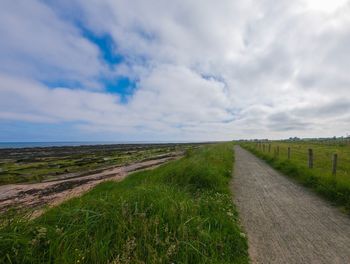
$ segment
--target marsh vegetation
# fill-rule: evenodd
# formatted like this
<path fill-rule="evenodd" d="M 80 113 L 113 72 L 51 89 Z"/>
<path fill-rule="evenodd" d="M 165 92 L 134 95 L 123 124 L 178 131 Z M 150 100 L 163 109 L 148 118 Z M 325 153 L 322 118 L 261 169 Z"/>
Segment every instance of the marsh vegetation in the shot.
<path fill-rule="evenodd" d="M 185 150 L 195 144 L 131 144 L 127 145 L 120 144 L 116 145 L 99 145 L 71 147 L 59 147 L 4 149 L 0 149 L 0 185 L 13 183 L 36 182 L 46 181 L 71 177 L 75 177 L 98 172 L 98 170 L 129 164 L 135 162 L 158 158 L 171 153 Z"/>

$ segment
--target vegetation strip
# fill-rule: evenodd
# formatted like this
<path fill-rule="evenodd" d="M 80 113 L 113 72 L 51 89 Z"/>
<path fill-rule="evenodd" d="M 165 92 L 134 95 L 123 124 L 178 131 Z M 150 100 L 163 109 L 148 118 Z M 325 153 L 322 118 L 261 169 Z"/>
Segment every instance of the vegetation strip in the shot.
<path fill-rule="evenodd" d="M 250 142 L 239 144 L 243 147 L 264 160 L 273 167 L 283 173 L 295 179 L 305 186 L 313 189 L 319 194 L 332 202 L 336 205 L 341 206 L 348 214 L 350 211 L 350 153 L 348 145 L 338 144 L 333 144 L 305 142 L 295 143 L 297 142 L 271 142 L 263 144 Z M 335 153 L 339 157 L 337 174 L 335 174 L 332 162 Z M 312 167 L 310 164 L 310 151 L 312 154 Z"/>
<path fill-rule="evenodd" d="M 28 211 L 29 208 L 34 211 L 32 216 L 38 216 L 38 214 L 43 213 L 43 209 L 48 206 L 54 206 L 74 197 L 79 196 L 88 191 L 100 183 L 107 180 L 119 181 L 123 180 L 128 174 L 145 169 L 151 169 L 175 159 L 180 158 L 180 156 L 171 156 L 171 157 L 134 163 L 127 166 L 119 167 L 103 171 L 99 173 L 75 178 L 39 183 L 4 185 L 0 186 L 0 214 L 9 210 L 9 208 L 17 212 L 21 210 Z"/>
<path fill-rule="evenodd" d="M 116 144 L 114 145 L 98 145 L 70 147 L 60 147 L 5 149 L 0 149 L 0 185 L 19 183 L 33 183 L 79 177 L 87 175 L 118 166 L 123 166 L 131 163 L 155 159 L 183 151 L 190 147 L 197 145 L 195 144 L 138 144 L 128 145 Z"/>
<path fill-rule="evenodd" d="M 202 147 L 192 151 L 188 150 L 186 157 L 162 166 L 154 170 L 135 173 L 122 182 L 106 182 L 99 185 L 91 191 L 79 198 L 72 199 L 58 207 L 51 209 L 39 218 L 28 222 L 20 217 L 2 219 L 2 227 L 0 231 L 0 262 L 25 263 L 222 263 L 248 263 L 247 244 L 244 234 L 240 230 L 237 213 L 233 204 L 229 187 L 233 158 L 232 144 L 221 144 Z"/>

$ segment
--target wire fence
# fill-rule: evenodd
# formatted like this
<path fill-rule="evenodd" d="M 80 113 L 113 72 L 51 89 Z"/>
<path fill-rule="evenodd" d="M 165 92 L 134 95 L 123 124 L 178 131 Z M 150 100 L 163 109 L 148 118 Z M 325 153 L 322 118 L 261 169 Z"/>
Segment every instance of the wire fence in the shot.
<path fill-rule="evenodd" d="M 253 143 L 246 143 L 251 147 L 255 148 L 255 150 L 262 153 L 267 156 L 282 160 L 289 160 L 297 165 L 311 169 L 318 170 L 322 174 L 335 176 L 340 175 L 349 176 L 350 180 L 350 146 L 342 146 L 322 144 L 314 144 L 287 142 L 257 142 Z"/>

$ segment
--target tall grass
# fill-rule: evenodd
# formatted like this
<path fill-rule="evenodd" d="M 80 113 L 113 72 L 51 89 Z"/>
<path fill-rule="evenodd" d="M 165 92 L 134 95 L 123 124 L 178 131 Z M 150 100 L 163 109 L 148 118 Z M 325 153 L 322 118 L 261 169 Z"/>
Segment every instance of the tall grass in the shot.
<path fill-rule="evenodd" d="M 0 263 L 7 263 L 248 263 L 246 239 L 239 226 L 236 211 L 233 205 L 228 185 L 231 175 L 233 153 L 231 144 L 222 144 L 200 148 L 189 153 L 182 159 L 162 166 L 154 170 L 135 173 L 122 182 L 107 182 L 99 185 L 91 191 L 79 198 L 72 199 L 58 207 L 50 209 L 42 216 L 29 222 L 22 218 L 11 218 L 3 221 L 3 225 L 0 231 Z"/>
<path fill-rule="evenodd" d="M 268 152 L 268 144 L 265 144 L 265 152 L 262 147 L 256 147 L 256 143 L 246 143 L 240 144 L 245 148 L 266 161 L 275 168 L 287 175 L 291 176 L 304 185 L 311 188 L 321 195 L 335 204 L 342 207 L 348 212 L 350 212 L 350 147 L 344 144 L 329 144 L 325 142 L 321 144 L 307 141 L 298 143 L 294 142 L 269 142 L 271 145 L 271 152 Z M 332 154 L 338 153 L 338 167 L 336 175 L 332 175 Z M 308 168 L 308 148 L 313 149 L 314 155 L 314 168 Z M 287 150 L 289 146 L 291 150 L 291 158 L 288 160 Z M 278 156 L 275 155 L 274 150 L 278 146 L 280 150 Z"/>

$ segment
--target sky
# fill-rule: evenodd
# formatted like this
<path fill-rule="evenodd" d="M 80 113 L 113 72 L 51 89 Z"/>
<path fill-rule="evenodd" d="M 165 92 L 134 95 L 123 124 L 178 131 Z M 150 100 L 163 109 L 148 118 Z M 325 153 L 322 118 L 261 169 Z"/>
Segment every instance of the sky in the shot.
<path fill-rule="evenodd" d="M 172 0 L 1 0 L 0 8 L 0 141 L 199 141 L 262 138 L 317 137 L 340 136 L 350 133 L 350 0 L 235 0 Z"/>

